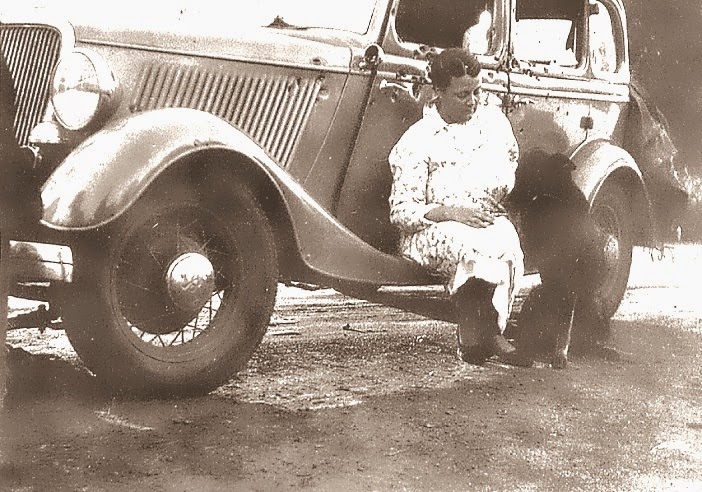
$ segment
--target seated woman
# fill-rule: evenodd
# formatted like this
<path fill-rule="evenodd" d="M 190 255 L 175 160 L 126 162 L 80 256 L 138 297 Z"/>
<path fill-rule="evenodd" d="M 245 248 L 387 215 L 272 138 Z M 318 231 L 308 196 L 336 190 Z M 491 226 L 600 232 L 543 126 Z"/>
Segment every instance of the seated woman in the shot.
<path fill-rule="evenodd" d="M 515 284 L 523 274 L 523 255 L 518 236 L 501 203 L 514 185 L 518 148 L 510 123 L 497 106 L 481 103 L 480 64 L 476 57 L 463 49 L 451 48 L 436 56 L 430 65 L 430 77 L 437 96 L 425 107 L 423 118 L 407 130 L 390 153 L 389 160 L 393 176 L 393 183 L 390 198 L 390 220 L 401 229 L 401 254 L 446 277 L 448 290 L 455 300 L 459 321 L 457 333 L 460 357 L 467 362 L 480 364 L 495 354 L 510 364 L 529 365 L 503 336 L 515 295 Z"/>

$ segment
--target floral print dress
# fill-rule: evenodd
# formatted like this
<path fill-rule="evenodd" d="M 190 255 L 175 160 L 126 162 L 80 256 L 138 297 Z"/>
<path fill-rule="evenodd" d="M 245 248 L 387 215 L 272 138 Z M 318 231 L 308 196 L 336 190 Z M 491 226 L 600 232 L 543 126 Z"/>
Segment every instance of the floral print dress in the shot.
<path fill-rule="evenodd" d="M 491 226 L 478 228 L 454 221 L 434 222 L 424 217 L 429 211 L 439 206 L 463 206 L 480 201 L 481 197 L 488 195 L 501 202 L 513 187 L 518 156 L 517 143 L 509 121 L 496 105 L 481 104 L 468 122 L 448 125 L 431 102 L 424 110 L 423 118 L 409 128 L 391 151 L 389 161 L 393 176 L 393 183 L 390 198 L 390 220 L 401 229 L 400 251 L 402 255 L 446 277 L 448 291 L 452 294 L 470 278 L 477 277 L 496 285 L 492 301 L 498 314 L 498 323 L 501 330 L 505 329 L 516 293 L 515 284 L 524 273 L 523 254 L 515 227 L 506 217 L 498 217 Z"/>

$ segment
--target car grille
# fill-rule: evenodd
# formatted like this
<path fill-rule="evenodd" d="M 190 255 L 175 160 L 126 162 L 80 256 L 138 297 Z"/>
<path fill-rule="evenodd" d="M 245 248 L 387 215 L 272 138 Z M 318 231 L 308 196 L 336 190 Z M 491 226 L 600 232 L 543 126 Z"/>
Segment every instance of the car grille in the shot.
<path fill-rule="evenodd" d="M 136 112 L 165 107 L 185 107 L 209 112 L 229 122 L 247 134 L 263 148 L 281 167 L 287 167 L 298 139 L 307 122 L 321 85 L 321 80 L 286 76 L 268 77 L 253 77 L 172 64 L 157 63 L 145 65 L 130 108 Z"/>
<path fill-rule="evenodd" d="M 16 96 L 15 101 L 16 112 L 15 125 L 15 134 L 20 145 L 26 145 L 29 140 L 29 135 L 33 127 L 38 124 L 42 117 L 49 101 L 51 80 L 54 69 L 58 61 L 61 47 L 61 32 L 53 27 L 42 25 L 0 24 L 0 45 L 14 82 Z"/>

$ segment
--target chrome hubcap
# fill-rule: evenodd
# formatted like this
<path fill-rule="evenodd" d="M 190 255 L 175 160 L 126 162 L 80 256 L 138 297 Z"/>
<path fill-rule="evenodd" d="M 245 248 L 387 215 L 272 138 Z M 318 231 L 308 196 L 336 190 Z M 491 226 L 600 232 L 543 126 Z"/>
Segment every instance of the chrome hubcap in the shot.
<path fill-rule="evenodd" d="M 166 275 L 167 290 L 175 308 L 188 316 L 194 317 L 205 305 L 211 298 L 215 288 L 215 273 L 213 265 L 207 257 L 202 254 L 194 252 L 189 252 L 180 255 L 169 265 Z"/>

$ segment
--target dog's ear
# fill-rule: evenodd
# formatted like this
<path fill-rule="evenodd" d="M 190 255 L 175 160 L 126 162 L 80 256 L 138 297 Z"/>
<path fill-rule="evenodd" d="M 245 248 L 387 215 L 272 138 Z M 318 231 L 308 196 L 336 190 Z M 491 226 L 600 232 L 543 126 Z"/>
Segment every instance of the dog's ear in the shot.
<path fill-rule="evenodd" d="M 530 170 L 524 162 L 520 161 L 515 173 L 515 183 L 513 188 L 508 197 L 509 202 L 514 205 L 521 205 L 530 199 L 532 183 L 530 177 Z"/>

